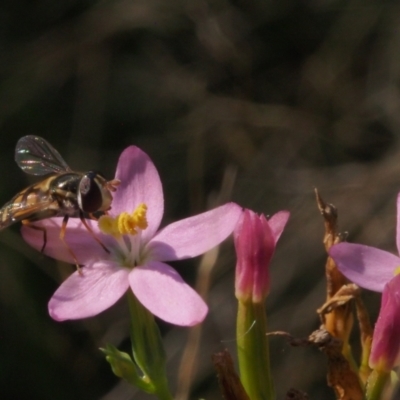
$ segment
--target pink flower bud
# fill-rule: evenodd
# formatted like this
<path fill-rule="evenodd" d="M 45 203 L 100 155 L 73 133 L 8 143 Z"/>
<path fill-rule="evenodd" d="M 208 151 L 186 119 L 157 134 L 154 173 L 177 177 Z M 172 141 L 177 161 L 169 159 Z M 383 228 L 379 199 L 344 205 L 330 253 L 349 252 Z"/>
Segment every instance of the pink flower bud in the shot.
<path fill-rule="evenodd" d="M 284 228 L 289 217 L 289 212 L 285 211 L 279 212 L 267 220 L 264 215 L 258 215 L 249 209 L 245 209 L 234 231 L 234 239 L 237 257 L 236 272 L 235 293 L 237 298 L 242 301 L 251 301 L 255 303 L 263 301 L 269 293 L 269 264 L 274 253 L 276 244 Z"/>
<path fill-rule="evenodd" d="M 387 372 L 391 371 L 398 363 L 398 357 L 400 349 L 400 275 L 397 275 L 385 285 L 382 296 L 380 312 L 375 326 L 369 363 L 371 368 Z"/>

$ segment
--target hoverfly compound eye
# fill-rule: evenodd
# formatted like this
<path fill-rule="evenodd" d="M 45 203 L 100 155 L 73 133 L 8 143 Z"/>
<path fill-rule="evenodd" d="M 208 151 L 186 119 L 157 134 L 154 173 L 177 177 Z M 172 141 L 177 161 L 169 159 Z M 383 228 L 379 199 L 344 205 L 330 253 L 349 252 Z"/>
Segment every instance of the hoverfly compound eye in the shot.
<path fill-rule="evenodd" d="M 85 196 L 90 190 L 91 184 L 91 180 L 89 176 L 87 175 L 85 175 L 81 180 L 79 184 L 79 191 L 81 195 Z"/>
<path fill-rule="evenodd" d="M 96 178 L 98 174 L 92 171 L 85 174 L 80 181 L 79 184 L 77 196 L 78 204 L 81 210 L 85 212 L 92 213 L 97 211 L 101 208 L 103 200 L 102 191 L 97 182 Z"/>

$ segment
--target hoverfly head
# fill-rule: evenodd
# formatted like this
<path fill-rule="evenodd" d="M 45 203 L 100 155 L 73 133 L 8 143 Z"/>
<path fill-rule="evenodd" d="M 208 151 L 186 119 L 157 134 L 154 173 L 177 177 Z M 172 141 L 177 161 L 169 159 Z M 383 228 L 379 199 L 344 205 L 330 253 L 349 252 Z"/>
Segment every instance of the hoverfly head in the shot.
<path fill-rule="evenodd" d="M 78 204 L 81 210 L 88 213 L 92 213 L 97 211 L 101 211 L 109 207 L 112 199 L 109 191 L 105 188 L 104 184 L 105 180 L 100 174 L 93 171 L 91 171 L 84 174 L 79 183 L 77 195 Z"/>

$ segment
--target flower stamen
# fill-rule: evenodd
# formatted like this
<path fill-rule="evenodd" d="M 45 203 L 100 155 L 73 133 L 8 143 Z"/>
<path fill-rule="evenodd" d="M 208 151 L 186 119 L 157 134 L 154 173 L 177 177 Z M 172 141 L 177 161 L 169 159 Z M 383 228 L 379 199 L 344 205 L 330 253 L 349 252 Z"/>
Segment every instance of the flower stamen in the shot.
<path fill-rule="evenodd" d="M 116 218 L 114 218 L 109 215 L 104 215 L 99 218 L 98 222 L 98 226 L 101 232 L 111 235 L 115 237 L 119 237 L 120 236 L 116 222 Z"/>
<path fill-rule="evenodd" d="M 111 235 L 119 239 L 122 235 L 134 235 L 138 234 L 140 230 L 143 230 L 147 228 L 148 224 L 146 216 L 147 212 L 147 204 L 142 203 L 131 213 L 123 212 L 114 218 L 108 215 L 104 215 L 99 218 L 98 224 L 99 228 L 103 233 Z"/>

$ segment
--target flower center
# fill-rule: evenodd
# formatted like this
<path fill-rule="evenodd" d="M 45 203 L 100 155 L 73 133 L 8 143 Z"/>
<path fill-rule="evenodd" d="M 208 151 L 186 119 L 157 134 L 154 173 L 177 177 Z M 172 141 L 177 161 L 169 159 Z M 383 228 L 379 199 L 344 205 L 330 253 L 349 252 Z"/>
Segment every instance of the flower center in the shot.
<path fill-rule="evenodd" d="M 117 245 L 110 248 L 112 257 L 120 263 L 120 265 L 128 268 L 132 268 L 144 262 L 146 255 L 142 253 L 142 247 L 141 232 L 148 227 L 147 216 L 147 204 L 141 203 L 131 214 L 124 212 L 115 217 L 108 215 L 104 215 L 99 218 L 98 223 L 99 228 L 102 233 L 113 236 Z"/>
<path fill-rule="evenodd" d="M 147 204 L 142 203 L 130 214 L 124 211 L 115 218 L 108 215 L 104 215 L 99 218 L 98 223 L 99 228 L 103 233 L 111 235 L 115 237 L 115 238 L 119 238 L 123 235 L 136 235 L 142 230 L 146 229 L 148 225 L 146 216 L 147 212 Z"/>
<path fill-rule="evenodd" d="M 396 276 L 400 274 L 400 266 L 396 267 L 398 268 L 395 268 L 393 275 Z"/>

